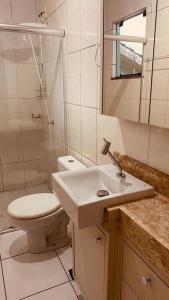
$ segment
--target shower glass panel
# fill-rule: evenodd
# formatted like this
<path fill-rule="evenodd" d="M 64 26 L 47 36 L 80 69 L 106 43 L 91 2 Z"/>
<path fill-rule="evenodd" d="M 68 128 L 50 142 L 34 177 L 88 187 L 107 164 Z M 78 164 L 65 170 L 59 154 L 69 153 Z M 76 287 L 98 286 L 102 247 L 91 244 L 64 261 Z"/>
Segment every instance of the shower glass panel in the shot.
<path fill-rule="evenodd" d="M 8 204 L 15 199 L 34 192 L 46 192 L 50 186 L 50 176 L 52 172 L 57 170 L 56 163 L 56 158 L 65 154 L 64 133 L 64 114 L 63 91 L 62 37 L 35 34 L 0 31 L 0 231 L 9 229 L 11 225 L 8 217 L 7 210 Z"/>

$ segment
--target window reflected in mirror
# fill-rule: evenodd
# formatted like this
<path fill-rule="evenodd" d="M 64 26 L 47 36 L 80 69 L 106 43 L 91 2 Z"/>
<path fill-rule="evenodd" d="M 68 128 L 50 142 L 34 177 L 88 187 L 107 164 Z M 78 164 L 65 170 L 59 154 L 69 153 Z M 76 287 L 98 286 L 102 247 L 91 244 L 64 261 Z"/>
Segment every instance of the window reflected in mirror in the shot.
<path fill-rule="evenodd" d="M 142 72 L 143 50 L 143 44 L 141 43 L 121 41 L 112 41 L 113 52 L 113 57 L 112 79 L 117 78 L 122 78 L 141 77 Z M 113 31 L 116 35 L 129 36 L 145 37 L 146 31 L 146 10 L 144 12 L 114 24 L 113 25 Z"/>

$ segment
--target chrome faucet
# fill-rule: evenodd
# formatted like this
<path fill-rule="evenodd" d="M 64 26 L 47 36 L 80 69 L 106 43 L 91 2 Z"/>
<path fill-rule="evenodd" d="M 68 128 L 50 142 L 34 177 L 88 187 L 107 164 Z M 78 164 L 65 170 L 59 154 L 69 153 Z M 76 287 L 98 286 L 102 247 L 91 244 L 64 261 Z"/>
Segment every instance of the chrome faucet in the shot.
<path fill-rule="evenodd" d="M 111 143 L 104 138 L 105 139 L 103 139 L 105 143 L 101 151 L 102 154 L 104 155 L 108 155 L 115 165 L 117 166 L 118 170 L 117 174 L 115 174 L 119 177 L 124 178 L 126 177 L 126 175 L 123 171 L 123 170 L 120 165 L 116 159 L 110 151 L 109 149 L 111 145 Z"/>

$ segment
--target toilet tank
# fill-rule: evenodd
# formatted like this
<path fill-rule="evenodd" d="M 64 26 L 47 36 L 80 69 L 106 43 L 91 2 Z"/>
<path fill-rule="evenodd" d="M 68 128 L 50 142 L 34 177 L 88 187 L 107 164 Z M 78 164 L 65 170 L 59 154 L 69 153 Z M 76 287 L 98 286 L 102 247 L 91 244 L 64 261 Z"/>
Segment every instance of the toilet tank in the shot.
<path fill-rule="evenodd" d="M 59 172 L 64 171 L 69 171 L 81 168 L 86 168 L 86 166 L 78 160 L 72 156 L 66 156 L 58 158 L 58 170 Z"/>

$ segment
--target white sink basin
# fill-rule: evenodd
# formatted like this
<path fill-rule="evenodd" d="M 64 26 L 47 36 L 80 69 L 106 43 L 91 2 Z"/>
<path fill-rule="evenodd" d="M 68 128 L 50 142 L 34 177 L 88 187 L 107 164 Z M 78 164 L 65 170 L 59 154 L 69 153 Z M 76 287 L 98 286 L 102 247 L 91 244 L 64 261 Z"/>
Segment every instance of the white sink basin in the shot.
<path fill-rule="evenodd" d="M 72 171 L 68 171 L 52 174 L 52 181 L 53 189 L 66 212 L 72 220 L 80 229 L 102 223 L 104 216 L 104 208 L 112 205 L 145 197 L 152 196 L 154 192 L 154 188 L 127 173 L 125 178 L 116 177 L 117 169 L 114 165 L 104 165 L 100 166 Z M 99 197 L 97 193 L 101 190 L 106 191 L 108 195 Z"/>

